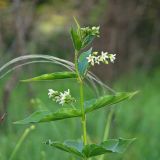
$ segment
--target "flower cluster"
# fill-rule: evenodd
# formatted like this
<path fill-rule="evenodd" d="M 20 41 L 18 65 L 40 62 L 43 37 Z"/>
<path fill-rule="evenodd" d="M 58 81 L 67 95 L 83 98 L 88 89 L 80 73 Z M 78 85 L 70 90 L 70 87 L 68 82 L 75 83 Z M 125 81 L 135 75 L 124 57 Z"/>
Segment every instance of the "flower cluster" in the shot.
<path fill-rule="evenodd" d="M 81 28 L 81 31 L 84 37 L 88 35 L 91 35 L 99 37 L 100 32 L 99 31 L 100 27 L 99 26 L 97 27 L 93 26 L 93 27 L 90 28 L 90 27 Z"/>
<path fill-rule="evenodd" d="M 98 52 L 94 52 L 87 57 L 88 62 L 93 66 L 95 65 L 93 64 L 100 64 L 100 62 L 107 64 L 108 64 L 110 60 L 111 63 L 115 63 L 114 62 L 116 58 L 116 56 L 115 58 L 116 54 L 110 54 L 107 52 L 103 52 L 102 50 L 101 55 L 98 55 Z"/>
<path fill-rule="evenodd" d="M 52 89 L 47 90 L 49 91 L 48 94 L 49 98 L 50 98 L 54 101 L 62 105 L 63 106 L 65 104 L 69 104 L 75 102 L 75 98 L 72 97 L 70 93 L 70 92 L 69 88 L 67 91 L 61 92 L 55 91 Z"/>

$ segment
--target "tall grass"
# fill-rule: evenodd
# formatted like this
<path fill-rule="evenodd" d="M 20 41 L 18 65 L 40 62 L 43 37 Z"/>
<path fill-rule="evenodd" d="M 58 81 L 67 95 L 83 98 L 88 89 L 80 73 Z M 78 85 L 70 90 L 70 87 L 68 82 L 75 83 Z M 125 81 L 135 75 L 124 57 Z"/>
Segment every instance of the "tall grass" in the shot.
<path fill-rule="evenodd" d="M 160 79 L 159 81 L 160 74 L 159 69 L 154 72 L 147 75 L 144 73 L 136 73 L 132 75 L 128 75 L 124 77 L 116 84 L 116 88 L 119 88 L 121 91 L 121 88 L 130 90 L 131 89 L 139 89 L 140 91 L 139 95 L 134 99 L 130 101 L 119 104 L 121 106 L 117 108 L 114 122 L 116 127 L 115 133 L 120 136 L 122 135 L 130 137 L 136 137 L 137 139 L 135 143 L 132 147 L 124 157 L 123 160 L 158 160 L 160 156 L 160 144 L 159 142 L 160 128 Z"/>

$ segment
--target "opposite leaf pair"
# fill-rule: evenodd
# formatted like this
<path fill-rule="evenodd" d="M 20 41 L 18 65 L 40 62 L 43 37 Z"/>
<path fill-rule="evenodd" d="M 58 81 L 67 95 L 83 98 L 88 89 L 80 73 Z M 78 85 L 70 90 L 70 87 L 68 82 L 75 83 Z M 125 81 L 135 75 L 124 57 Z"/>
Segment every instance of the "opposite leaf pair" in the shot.
<path fill-rule="evenodd" d="M 85 158 L 89 158 L 95 156 L 101 155 L 107 153 L 123 153 L 126 149 L 135 139 L 126 139 L 120 138 L 118 139 L 110 139 L 99 144 L 91 144 L 85 145 L 80 141 L 69 141 L 69 140 L 64 142 L 64 143 L 57 142 L 53 142 L 50 140 L 47 141 L 46 144 L 54 147 L 65 151 L 75 155 L 81 157 L 85 159 Z"/>
<path fill-rule="evenodd" d="M 37 111 L 28 117 L 23 120 L 21 120 L 13 123 L 17 124 L 23 124 L 38 123 L 55 121 L 69 118 L 80 117 L 82 116 L 82 113 L 78 106 L 75 108 L 62 108 L 55 112 L 45 111 Z M 109 107 L 109 106 L 120 102 L 124 100 L 132 98 L 137 92 L 130 93 L 124 92 L 120 92 L 122 93 L 117 93 L 114 95 L 106 95 L 101 97 L 97 99 L 93 99 L 85 102 L 84 107 L 85 105 L 85 109 L 84 111 L 86 114 L 94 111 L 101 108 L 105 107 Z"/>

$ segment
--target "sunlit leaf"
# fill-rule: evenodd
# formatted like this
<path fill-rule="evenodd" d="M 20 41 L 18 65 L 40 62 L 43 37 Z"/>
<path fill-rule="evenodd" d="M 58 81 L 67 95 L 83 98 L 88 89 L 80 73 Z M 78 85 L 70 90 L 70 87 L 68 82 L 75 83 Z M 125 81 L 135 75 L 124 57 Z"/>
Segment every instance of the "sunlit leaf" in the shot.
<path fill-rule="evenodd" d="M 13 123 L 18 124 L 23 124 L 36 123 L 47 122 L 60 120 L 70 118 L 76 117 L 80 117 L 81 115 L 81 111 L 78 109 L 66 108 L 63 108 L 59 109 L 59 110 L 55 112 L 43 111 L 38 111 L 32 114 L 28 117 L 22 120 L 15 122 Z"/>
<path fill-rule="evenodd" d="M 88 51 L 81 53 L 80 57 L 79 55 L 78 64 L 78 70 L 81 76 L 83 77 L 87 72 L 89 65 L 88 60 L 87 62 L 87 57 L 92 53 L 92 49 L 91 47 Z"/>
<path fill-rule="evenodd" d="M 78 35 L 77 31 L 75 29 L 71 28 L 71 32 L 70 30 L 72 40 L 73 42 L 74 48 L 78 51 L 81 49 L 82 45 L 82 44 L 81 40 L 80 35 Z"/>
<path fill-rule="evenodd" d="M 56 73 L 43 74 L 43 75 L 28 79 L 24 80 L 20 80 L 23 82 L 27 82 L 40 81 L 46 81 L 58 79 L 74 78 L 77 78 L 77 74 L 73 72 L 54 72 Z"/>
<path fill-rule="evenodd" d="M 106 95 L 101 97 L 97 99 L 93 99 L 89 101 L 86 101 L 85 104 L 85 111 L 86 113 L 91 112 L 95 110 L 103 107 L 112 105 L 118 103 L 122 101 L 130 98 L 134 96 L 137 92 L 118 92 L 120 93 L 116 93 L 115 95 Z"/>
<path fill-rule="evenodd" d="M 47 144 L 54 147 L 59 149 L 84 158 L 84 157 L 88 158 L 100 155 L 107 153 L 123 153 L 127 148 L 135 139 L 136 138 L 130 139 L 126 139 L 121 138 L 117 139 L 110 139 L 99 144 L 92 144 L 82 145 L 84 144 L 80 141 L 65 141 L 64 143 L 58 142 L 47 141 L 46 144 Z"/>

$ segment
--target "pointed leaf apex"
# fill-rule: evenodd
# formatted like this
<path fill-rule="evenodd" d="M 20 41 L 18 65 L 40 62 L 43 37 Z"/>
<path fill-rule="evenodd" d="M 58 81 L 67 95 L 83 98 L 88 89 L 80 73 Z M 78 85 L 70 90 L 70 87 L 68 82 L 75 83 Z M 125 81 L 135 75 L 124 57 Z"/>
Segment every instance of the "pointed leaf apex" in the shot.
<path fill-rule="evenodd" d="M 75 22 L 77 26 L 77 28 L 81 28 L 79 23 L 75 16 L 73 16 Z"/>
<path fill-rule="evenodd" d="M 131 92 L 130 94 L 130 98 L 129 96 L 130 99 L 141 91 L 138 90 L 134 92 Z"/>

